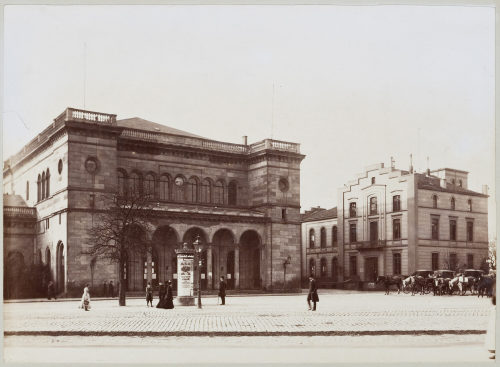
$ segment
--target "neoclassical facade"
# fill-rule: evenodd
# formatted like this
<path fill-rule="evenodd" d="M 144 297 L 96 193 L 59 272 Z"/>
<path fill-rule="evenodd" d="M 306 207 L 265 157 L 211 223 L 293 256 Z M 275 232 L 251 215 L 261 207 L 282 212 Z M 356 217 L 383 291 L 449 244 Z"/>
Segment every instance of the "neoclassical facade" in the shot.
<path fill-rule="evenodd" d="M 419 269 L 435 270 L 440 269 L 480 268 L 488 257 L 488 217 L 487 204 L 488 196 L 485 188 L 482 193 L 468 189 L 468 172 L 447 168 L 421 173 L 414 172 L 412 167 L 407 171 L 385 166 L 381 163 L 368 167 L 338 191 L 338 227 L 339 255 L 342 259 L 343 270 L 342 275 L 344 279 L 355 279 L 367 282 L 373 282 L 377 275 L 387 275 L 410 274 Z"/>
<path fill-rule="evenodd" d="M 125 269 L 128 291 L 143 290 L 146 281 L 156 283 L 177 277 L 175 249 L 185 242 L 192 243 L 198 235 L 204 246 L 201 276 L 203 289 L 217 289 L 219 276 L 225 275 L 230 289 L 281 289 L 283 285 L 283 260 L 290 256 L 293 260 L 287 270 L 287 287 L 299 288 L 300 281 L 300 164 L 304 156 L 300 152 L 299 144 L 268 139 L 252 144 L 235 144 L 211 140 L 138 118 L 117 120 L 116 115 L 68 108 L 18 153 L 4 162 L 3 184 L 4 194 L 20 196 L 37 217 L 32 244 L 20 244 L 17 249 L 25 260 L 50 264 L 52 277 L 60 293 L 86 282 L 97 286 L 108 280 L 118 283 L 118 265 L 81 254 L 89 244 L 88 232 L 102 207 L 101 194 L 126 191 L 145 192 L 151 196 L 155 215 L 146 234 L 153 244 L 151 254 L 143 258 L 130 253 Z M 10 256 L 4 246 L 4 260 Z"/>

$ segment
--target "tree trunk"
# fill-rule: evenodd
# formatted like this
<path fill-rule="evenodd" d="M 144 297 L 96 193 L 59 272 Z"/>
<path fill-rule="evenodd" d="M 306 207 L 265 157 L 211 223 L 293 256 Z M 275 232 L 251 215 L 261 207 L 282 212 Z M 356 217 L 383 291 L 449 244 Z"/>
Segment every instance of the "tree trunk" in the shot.
<path fill-rule="evenodd" d="M 126 306 L 126 297 L 125 292 L 126 280 L 124 279 L 123 272 L 123 262 L 121 261 L 119 265 L 120 269 L 119 270 L 119 275 L 120 279 L 119 284 L 119 306 Z"/>

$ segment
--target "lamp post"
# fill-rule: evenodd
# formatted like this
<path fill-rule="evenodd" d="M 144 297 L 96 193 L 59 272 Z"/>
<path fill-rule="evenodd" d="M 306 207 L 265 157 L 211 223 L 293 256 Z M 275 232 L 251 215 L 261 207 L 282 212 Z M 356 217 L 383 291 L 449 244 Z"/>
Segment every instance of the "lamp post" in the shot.
<path fill-rule="evenodd" d="M 287 289 L 286 288 L 286 268 L 291 262 L 291 256 L 289 256 L 284 260 L 283 264 L 284 270 L 284 281 L 283 290 Z"/>
<path fill-rule="evenodd" d="M 193 244 L 195 250 L 197 255 L 198 263 L 198 308 L 200 309 L 202 308 L 201 297 L 201 269 L 202 263 L 201 254 L 203 250 L 203 246 L 200 240 L 200 236 L 198 234 Z"/>

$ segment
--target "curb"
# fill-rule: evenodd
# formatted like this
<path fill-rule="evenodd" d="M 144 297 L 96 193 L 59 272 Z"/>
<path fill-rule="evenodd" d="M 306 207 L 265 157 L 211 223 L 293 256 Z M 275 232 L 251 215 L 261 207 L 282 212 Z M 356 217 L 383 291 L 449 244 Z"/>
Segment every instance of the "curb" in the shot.
<path fill-rule="evenodd" d="M 78 331 L 4 331 L 4 336 L 91 336 L 137 336 L 141 337 L 154 336 L 172 337 L 187 336 L 215 336 L 228 337 L 251 336 L 369 336 L 392 335 L 411 335 L 415 336 L 422 335 L 443 335 L 447 334 L 456 335 L 473 335 L 486 334 L 486 330 L 388 330 L 370 331 L 367 330 L 363 331 L 293 331 L 289 332 L 285 331 L 268 332 L 226 331 L 198 331 L 175 331 L 171 332 L 163 331 L 143 331 Z"/>

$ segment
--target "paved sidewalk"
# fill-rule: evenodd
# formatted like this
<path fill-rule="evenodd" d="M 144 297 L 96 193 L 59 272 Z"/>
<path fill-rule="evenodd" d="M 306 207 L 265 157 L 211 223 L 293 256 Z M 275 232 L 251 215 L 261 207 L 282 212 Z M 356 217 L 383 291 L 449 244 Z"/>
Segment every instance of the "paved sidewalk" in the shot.
<path fill-rule="evenodd" d="M 321 293 L 317 311 L 308 311 L 304 295 L 228 297 L 225 306 L 217 305 L 218 298 L 203 298 L 203 308 L 189 307 L 177 307 L 172 310 L 147 308 L 143 299 L 127 299 L 127 307 L 119 307 L 117 300 L 93 300 L 91 311 L 86 312 L 78 308 L 79 301 L 32 303 L 4 303 L 4 335 L 178 335 L 367 335 L 398 334 L 481 334 L 486 332 L 491 305 L 490 299 L 471 296 L 435 297 L 431 295 L 416 296 L 392 294 L 388 296 L 378 292 L 363 293 L 339 292 Z"/>

